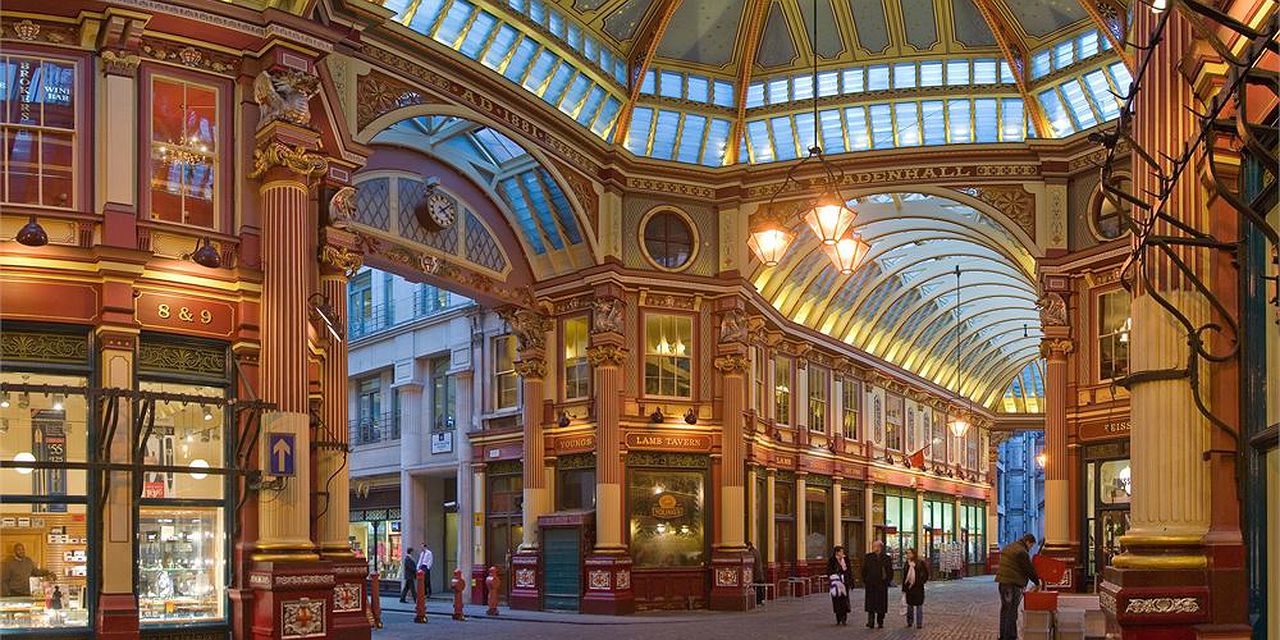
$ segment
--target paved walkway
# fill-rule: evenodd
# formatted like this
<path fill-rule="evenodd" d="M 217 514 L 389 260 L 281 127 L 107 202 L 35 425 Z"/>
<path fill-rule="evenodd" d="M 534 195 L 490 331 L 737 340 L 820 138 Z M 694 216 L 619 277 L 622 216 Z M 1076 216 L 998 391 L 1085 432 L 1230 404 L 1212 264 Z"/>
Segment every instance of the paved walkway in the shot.
<path fill-rule="evenodd" d="M 793 640 L 837 638 L 864 638 L 884 640 L 993 640 L 997 637 L 999 598 L 991 576 L 928 584 L 924 629 L 906 629 L 905 619 L 898 614 L 898 593 L 891 592 L 891 609 L 883 630 L 866 629 L 862 611 L 863 591 L 853 591 L 849 627 L 835 627 L 828 596 L 819 594 L 804 598 L 775 600 L 762 609 L 739 613 L 699 611 L 644 612 L 629 616 L 593 616 L 574 614 L 514 611 L 503 607 L 498 618 L 483 616 L 483 607 L 466 607 L 469 619 L 460 623 L 451 619 L 451 602 L 437 599 L 429 603 L 427 625 L 413 624 L 413 609 L 394 598 L 382 598 L 384 629 L 375 631 L 374 640 L 407 638 L 530 639 L 572 638 L 585 640 L 668 639 L 717 640 Z"/>

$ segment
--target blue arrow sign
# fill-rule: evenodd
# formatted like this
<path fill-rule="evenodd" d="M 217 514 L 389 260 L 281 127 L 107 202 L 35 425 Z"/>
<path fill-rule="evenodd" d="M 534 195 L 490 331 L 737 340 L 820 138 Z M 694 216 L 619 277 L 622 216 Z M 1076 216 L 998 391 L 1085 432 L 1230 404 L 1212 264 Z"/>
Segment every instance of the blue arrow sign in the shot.
<path fill-rule="evenodd" d="M 295 434 L 289 433 L 268 433 L 268 448 L 267 453 L 269 461 L 269 468 L 268 475 L 280 477 L 295 477 Z"/>

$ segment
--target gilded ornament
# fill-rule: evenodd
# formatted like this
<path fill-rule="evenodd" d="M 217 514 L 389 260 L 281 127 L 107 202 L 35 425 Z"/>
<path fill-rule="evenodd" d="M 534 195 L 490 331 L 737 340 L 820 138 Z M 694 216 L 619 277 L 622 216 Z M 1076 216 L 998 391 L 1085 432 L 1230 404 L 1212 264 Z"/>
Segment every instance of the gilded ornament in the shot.
<path fill-rule="evenodd" d="M 748 330 L 747 315 L 744 310 L 737 308 L 731 308 L 721 314 L 719 343 L 742 342 L 746 340 Z"/>
<path fill-rule="evenodd" d="M 1044 327 L 1059 326 L 1067 326 L 1067 315 L 1066 302 L 1060 294 L 1054 293 L 1049 293 L 1036 301 L 1036 306 L 1039 311 L 1041 322 Z"/>
<path fill-rule="evenodd" d="M 108 49 L 101 52 L 100 56 L 103 64 L 103 72 L 110 75 L 130 76 L 134 75 L 140 63 L 140 59 L 137 55 L 124 52 L 120 52 Z"/>
<path fill-rule="evenodd" d="M 1041 357 L 1050 358 L 1051 356 L 1064 357 L 1074 351 L 1074 341 L 1064 338 L 1049 338 L 1041 341 L 1040 349 Z"/>
<path fill-rule="evenodd" d="M 348 228 L 356 213 L 357 189 L 353 186 L 345 186 L 335 192 L 330 199 L 328 212 L 330 225 L 339 229 Z"/>
<path fill-rule="evenodd" d="M 299 145 L 291 147 L 280 142 L 273 142 L 255 150 L 253 171 L 249 174 L 250 178 L 255 179 L 263 176 L 272 168 L 281 167 L 307 178 L 322 174 L 328 170 L 328 162 L 326 158 Z"/>
<path fill-rule="evenodd" d="M 326 244 L 320 248 L 320 261 L 326 265 L 342 271 L 349 278 L 354 277 L 363 263 L 363 254 L 350 249 Z"/>
<path fill-rule="evenodd" d="M 40 27 L 41 26 L 28 19 L 19 22 L 14 25 L 14 31 L 18 38 L 25 41 L 34 41 L 40 32 Z"/>
<path fill-rule="evenodd" d="M 88 341 L 82 336 L 64 335 L 49 333 L 35 333 L 7 331 L 0 333 L 0 358 L 7 362 L 24 361 L 73 363 L 84 364 L 89 358 Z"/>
<path fill-rule="evenodd" d="M 1156 614 L 1191 614 L 1199 612 L 1200 608 L 1198 599 L 1194 597 L 1162 597 L 1158 598 L 1134 598 L 1127 601 L 1124 614 L 1133 615 Z"/>
<path fill-rule="evenodd" d="M 265 70 L 258 75 L 254 83 L 254 97 L 260 108 L 259 130 L 274 121 L 280 121 L 305 127 L 310 127 L 309 100 L 319 92 L 319 78 L 313 74 L 291 69 Z"/>
<path fill-rule="evenodd" d="M 624 326 L 624 301 L 615 297 L 598 297 L 591 300 L 592 312 L 592 333 L 622 333 Z"/>
<path fill-rule="evenodd" d="M 532 379 L 541 379 L 545 378 L 547 368 L 545 360 L 534 358 L 523 358 L 514 362 L 514 367 L 517 374 L 523 378 Z"/>
<path fill-rule="evenodd" d="M 541 351 L 545 345 L 546 333 L 551 327 L 551 321 L 547 316 L 532 310 L 514 307 L 510 307 L 499 311 L 499 315 L 510 325 L 512 333 L 516 336 L 520 352 Z"/>
<path fill-rule="evenodd" d="M 716 368 L 723 373 L 731 375 L 744 373 L 750 366 L 750 361 L 746 356 L 739 354 L 730 354 L 722 356 L 716 358 L 714 363 Z"/>
<path fill-rule="evenodd" d="M 628 352 L 625 348 L 615 345 L 604 344 L 590 347 L 587 350 L 587 357 L 592 366 L 620 366 L 625 363 Z"/>

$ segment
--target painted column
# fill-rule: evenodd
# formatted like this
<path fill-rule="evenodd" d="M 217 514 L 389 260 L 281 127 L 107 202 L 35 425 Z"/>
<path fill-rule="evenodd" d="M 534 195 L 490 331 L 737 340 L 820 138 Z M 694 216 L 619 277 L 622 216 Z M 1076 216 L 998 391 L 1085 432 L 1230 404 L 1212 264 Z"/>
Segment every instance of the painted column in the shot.
<path fill-rule="evenodd" d="M 874 515 L 873 511 L 874 503 L 874 482 L 868 481 L 864 487 L 864 512 L 866 515 L 864 519 L 864 539 L 866 542 L 866 548 L 861 551 L 865 552 L 869 552 L 874 541 Z"/>
<path fill-rule="evenodd" d="M 623 527 L 622 490 L 624 478 L 621 449 L 622 436 L 620 427 L 623 387 L 622 371 L 628 357 L 623 330 L 624 302 L 621 298 L 611 295 L 612 291 L 598 291 L 593 303 L 591 334 L 587 356 L 592 367 L 596 425 L 596 546 L 586 559 L 587 589 L 582 602 L 582 611 L 588 613 L 615 614 L 632 613 L 635 607 L 634 594 L 631 588 L 631 559 L 623 542 Z"/>
<path fill-rule="evenodd" d="M 96 620 L 98 637 L 112 639 L 138 638 L 139 614 L 133 585 L 134 565 L 134 538 L 133 511 L 135 507 L 131 474 L 126 471 L 111 471 L 111 482 L 102 516 L 102 572 L 98 587 Z M 105 388 L 131 389 L 134 385 L 134 357 L 137 338 L 136 329 L 119 330 L 103 326 L 96 332 L 101 349 L 99 356 L 101 386 Z M 130 436 L 134 404 L 127 398 L 121 398 L 116 416 L 116 436 L 110 444 L 109 455 L 112 462 L 126 464 L 132 460 Z M 126 285 L 123 292 L 127 302 L 130 293 Z"/>
<path fill-rule="evenodd" d="M 1045 538 L 1043 542 L 1043 552 L 1066 563 L 1071 569 L 1064 573 L 1062 580 L 1049 586 L 1057 589 L 1072 590 L 1075 586 L 1074 578 L 1077 550 L 1070 538 L 1070 521 L 1074 514 L 1069 494 L 1066 408 L 1067 404 L 1068 357 L 1074 350 L 1074 343 L 1068 336 L 1069 328 L 1059 325 L 1045 326 L 1046 337 L 1041 341 L 1040 353 L 1046 359 L 1045 378 L 1046 409 L 1045 414 L 1045 452 L 1047 459 L 1045 467 Z"/>
<path fill-rule="evenodd" d="M 914 546 L 919 554 L 924 555 L 923 549 L 925 541 L 923 518 L 924 508 L 923 502 L 924 498 L 924 492 L 916 489 L 915 494 L 915 521 Z"/>
<path fill-rule="evenodd" d="M 1225 323 L 1214 316 L 1209 301 L 1167 254 L 1149 247 L 1135 273 L 1128 384 L 1131 394 L 1131 460 L 1132 478 L 1131 529 L 1119 539 L 1124 551 L 1104 570 L 1100 592 L 1104 608 L 1128 638 L 1169 638 L 1224 637 L 1246 619 L 1244 552 L 1238 525 L 1234 446 L 1217 440 L 1224 430 L 1238 430 L 1237 401 L 1211 392 L 1226 377 L 1237 389 L 1240 384 L 1234 358 L 1221 365 L 1189 353 L 1189 332 L 1166 307 L 1173 307 L 1193 328 Z M 1146 44 L 1164 21 L 1161 39 L 1150 52 L 1150 61 L 1134 106 L 1133 145 L 1145 152 L 1132 154 L 1133 189 L 1140 199 L 1161 190 L 1161 177 L 1141 159 L 1156 157 L 1166 175 L 1171 165 L 1164 158 L 1177 157 L 1200 130 L 1196 113 L 1206 109 L 1186 74 L 1213 73 L 1212 47 L 1196 37 L 1191 21 L 1176 4 L 1169 15 L 1148 10 L 1135 11 L 1131 41 Z M 1165 212 L 1181 225 L 1203 232 L 1214 230 L 1206 189 L 1206 159 L 1201 149 L 1171 190 Z M 1174 246 L 1170 251 L 1231 309 L 1239 280 L 1233 270 L 1215 274 L 1215 251 Z M 1206 340 L 1204 348 L 1215 354 L 1228 353 L 1231 330 L 1202 329 L 1192 335 Z M 1155 221 L 1154 235 L 1187 237 L 1178 227 L 1165 221 Z M 1225 427 L 1212 424 L 1199 407 L 1198 399 L 1217 417 L 1226 421 Z M 1196 82 L 1211 81 L 1197 74 Z"/>
<path fill-rule="evenodd" d="M 832 545 L 844 546 L 842 519 L 842 479 L 838 478 L 833 478 L 831 497 L 833 502 L 832 515 L 832 526 L 833 528 Z M 846 549 L 846 554 L 853 553 Z"/>
<path fill-rule="evenodd" d="M 807 506 L 806 497 L 807 472 L 797 472 L 795 479 L 795 558 L 796 575 L 807 575 L 807 569 L 806 560 L 807 556 L 806 539 L 806 528 Z"/>
<path fill-rule="evenodd" d="M 738 326 L 743 326 L 745 315 L 740 309 L 732 308 L 722 313 L 721 332 L 721 346 L 727 351 L 715 359 L 714 364 L 721 377 L 721 417 L 722 427 L 721 450 L 721 492 L 719 525 L 712 560 L 714 578 L 710 601 L 711 608 L 719 610 L 741 610 L 752 605 L 755 599 L 744 597 L 743 591 L 750 587 L 753 558 L 745 550 L 744 514 L 746 508 L 744 480 L 746 473 L 744 415 L 746 408 L 749 361 L 744 346 L 737 342 Z"/>
<path fill-rule="evenodd" d="M 509 309 L 502 312 L 502 316 L 517 339 L 518 359 L 514 365 L 521 380 L 522 415 L 523 475 L 523 538 L 519 550 L 512 559 L 513 570 L 510 606 L 517 609 L 538 609 L 542 605 L 539 593 L 538 517 L 550 512 L 551 504 L 547 478 L 545 447 L 543 432 L 545 393 L 545 380 L 548 373 L 545 346 L 552 322 L 545 316 L 529 309 Z"/>
<path fill-rule="evenodd" d="M 774 567 L 778 561 L 776 548 L 777 546 L 775 520 L 776 514 L 775 510 L 776 488 L 776 470 L 768 470 L 766 482 L 766 512 L 761 516 L 766 518 L 765 528 L 767 540 L 763 555 L 770 568 Z"/>

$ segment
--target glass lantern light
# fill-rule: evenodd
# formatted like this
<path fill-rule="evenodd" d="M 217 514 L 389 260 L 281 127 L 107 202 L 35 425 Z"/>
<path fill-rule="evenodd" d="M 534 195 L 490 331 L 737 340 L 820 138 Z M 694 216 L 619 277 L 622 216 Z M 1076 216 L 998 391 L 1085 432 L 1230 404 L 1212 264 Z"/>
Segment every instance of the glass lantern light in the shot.
<path fill-rule="evenodd" d="M 765 222 L 753 229 L 748 239 L 748 245 L 759 261 L 766 267 L 776 266 L 781 260 L 794 238 L 793 234 L 776 221 Z"/>
<path fill-rule="evenodd" d="M 860 234 L 847 232 L 837 241 L 831 245 L 823 247 L 835 268 L 843 275 L 850 275 L 859 268 L 871 249 L 870 245 L 863 240 Z"/>
<path fill-rule="evenodd" d="M 814 202 L 812 206 L 804 215 L 804 219 L 820 242 L 827 246 L 833 246 L 837 244 L 851 226 L 856 215 L 833 190 L 826 190 Z"/>

